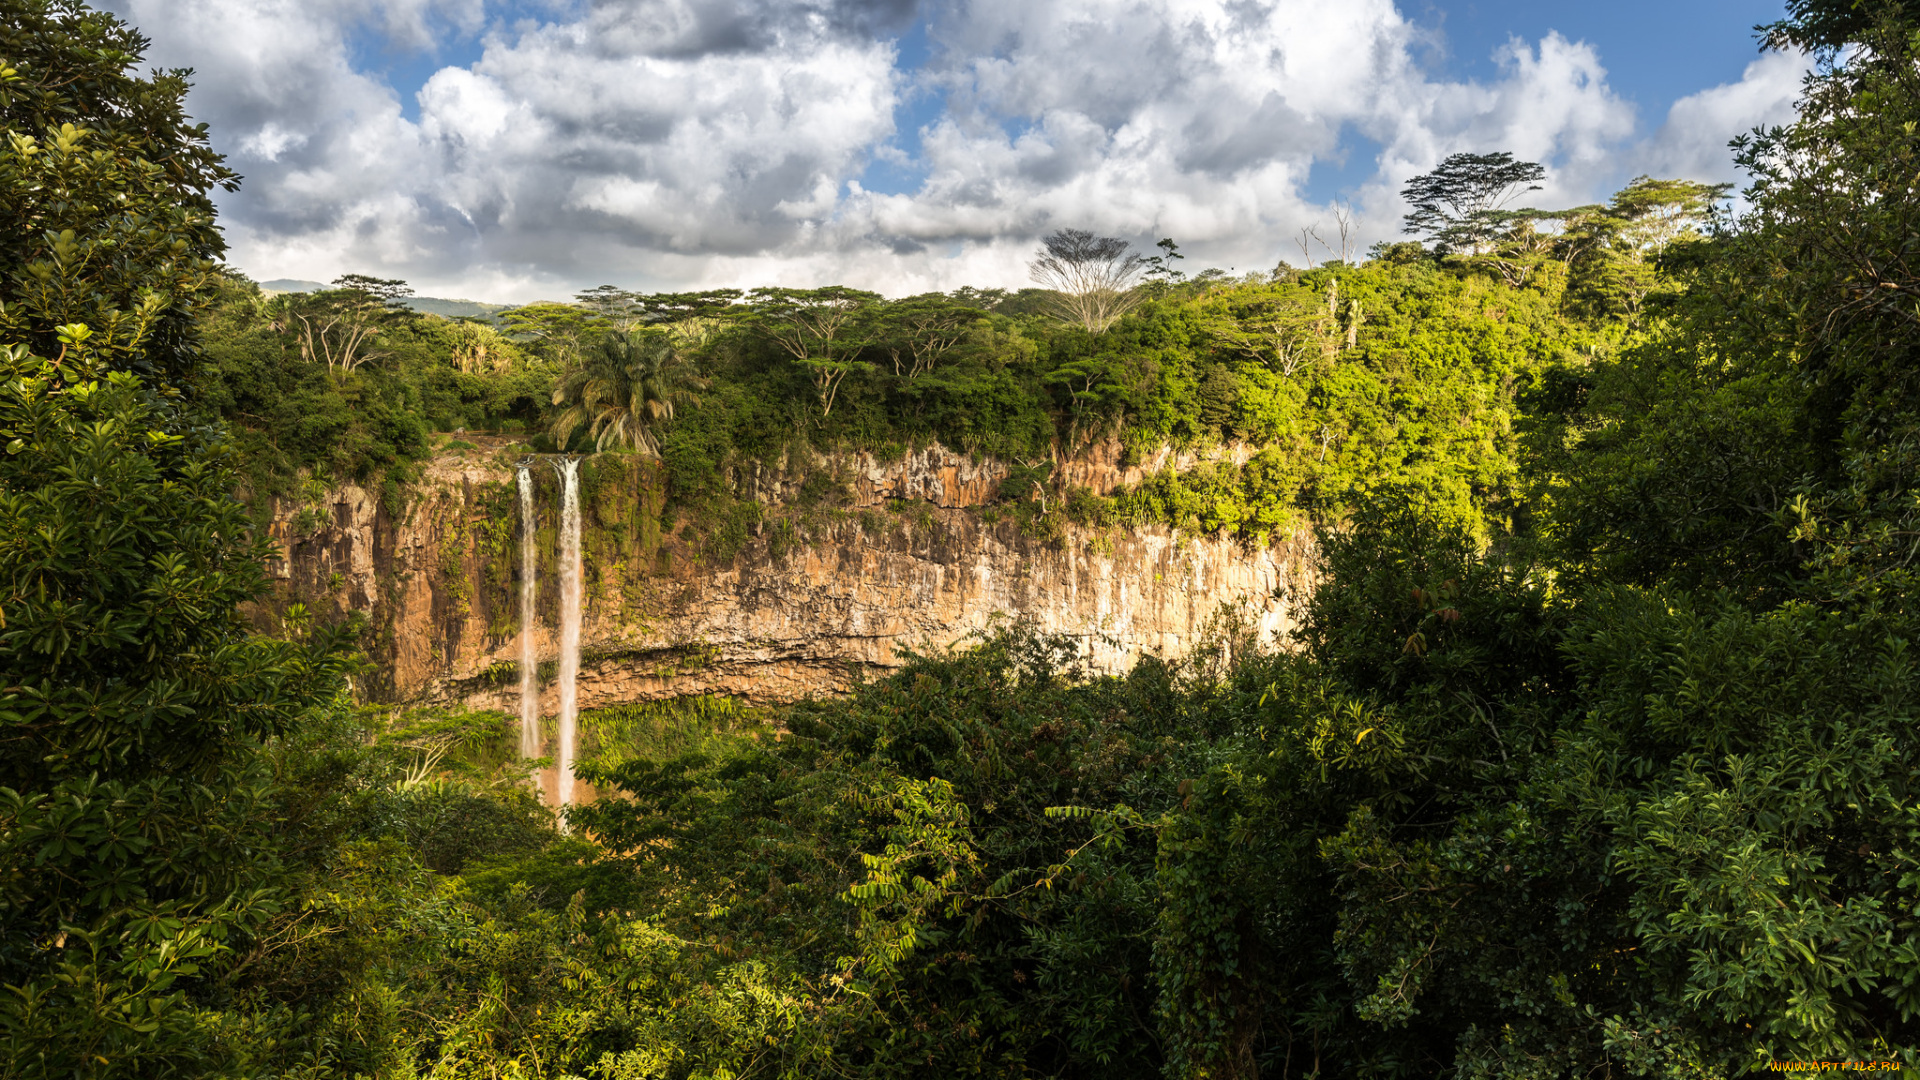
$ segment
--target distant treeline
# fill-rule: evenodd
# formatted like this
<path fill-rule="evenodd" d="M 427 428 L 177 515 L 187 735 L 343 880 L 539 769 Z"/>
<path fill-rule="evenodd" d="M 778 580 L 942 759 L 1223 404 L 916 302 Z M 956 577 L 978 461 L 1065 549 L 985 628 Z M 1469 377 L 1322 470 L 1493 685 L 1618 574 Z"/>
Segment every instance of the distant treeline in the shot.
<path fill-rule="evenodd" d="M 1552 369 L 1576 369 L 1616 351 L 1677 289 L 1658 267 L 1663 252 L 1701 240 L 1712 189 L 1676 182 L 1637 181 L 1606 207 L 1581 208 L 1546 223 L 1540 213 L 1507 214 L 1477 251 L 1383 244 L 1370 260 L 1231 277 L 1173 270 L 1177 244 L 1136 265 L 1118 314 L 1083 319 L 1059 290 L 965 289 L 893 300 L 843 287 L 638 295 L 608 286 L 559 302 L 510 308 L 485 321 L 428 317 L 404 308 L 405 283 L 351 276 L 331 290 L 264 297 L 245 280 L 227 276 L 203 325 L 208 361 L 194 375 L 195 399 L 241 437 L 256 491 L 283 492 L 298 475 L 404 483 L 439 433 L 469 428 L 518 432 L 539 449 L 635 449 L 664 458 L 676 504 L 710 510 L 728 501 L 727 472 L 746 460 L 843 447 L 892 456 L 929 442 L 1031 465 L 1077 454 L 1096 439 L 1118 439 L 1131 453 L 1245 442 L 1258 451 L 1250 465 L 1160 477 L 1115 509 L 1059 489 L 1028 488 L 1091 519 L 1161 520 L 1195 530 L 1264 535 L 1349 508 L 1360 491 L 1398 489 L 1459 521 L 1514 512 L 1519 403 Z"/>

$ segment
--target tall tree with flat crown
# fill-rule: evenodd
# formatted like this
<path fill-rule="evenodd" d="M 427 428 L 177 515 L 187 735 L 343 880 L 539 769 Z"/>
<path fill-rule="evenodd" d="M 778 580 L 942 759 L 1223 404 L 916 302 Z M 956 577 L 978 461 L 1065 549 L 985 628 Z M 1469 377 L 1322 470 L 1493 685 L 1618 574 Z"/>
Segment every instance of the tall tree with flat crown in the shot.
<path fill-rule="evenodd" d="M 1144 298 L 1133 289 L 1148 264 L 1144 258 L 1131 250 L 1127 241 L 1114 237 L 1097 237 L 1085 230 L 1063 229 L 1045 237 L 1029 269 L 1033 281 L 1056 294 L 1048 307 L 1060 321 L 1079 326 L 1095 337 L 1103 333 Z"/>
<path fill-rule="evenodd" d="M 814 289 L 764 288 L 754 289 L 748 298 L 752 307 L 751 321 L 806 371 L 822 407 L 822 417 L 830 414 L 844 379 L 855 371 L 870 371 L 874 365 L 855 358 L 870 342 L 866 322 L 881 300 L 877 294 L 837 285 Z"/>
<path fill-rule="evenodd" d="M 1404 218 L 1405 233 L 1428 236 L 1441 250 L 1480 254 L 1498 231 L 1499 223 L 1492 218 L 1506 204 L 1524 192 L 1541 189 L 1536 182 L 1546 177 L 1544 168 L 1536 163 L 1516 160 L 1505 151 L 1486 154 L 1457 153 L 1445 158 L 1433 172 L 1412 178 L 1401 193 L 1412 208 Z"/>

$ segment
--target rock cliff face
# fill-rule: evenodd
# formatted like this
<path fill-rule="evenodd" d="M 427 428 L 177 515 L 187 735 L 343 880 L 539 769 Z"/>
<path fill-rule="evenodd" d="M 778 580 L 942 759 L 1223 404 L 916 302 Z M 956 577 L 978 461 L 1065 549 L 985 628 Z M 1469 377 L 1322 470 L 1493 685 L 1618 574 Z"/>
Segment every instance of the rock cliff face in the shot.
<path fill-rule="evenodd" d="M 731 538 L 662 516 L 663 485 L 647 464 L 624 458 L 594 458 L 583 482 L 587 592 L 579 693 L 582 708 L 711 692 L 767 703 L 837 690 L 859 675 L 898 666 L 904 649 L 942 647 L 1015 617 L 1083 640 L 1095 668 L 1121 671 L 1142 653 L 1182 656 L 1223 620 L 1270 643 L 1290 629 L 1311 581 L 1311 553 L 1303 539 L 1252 550 L 1237 541 L 1176 535 L 1163 528 L 1087 531 L 1068 528 L 1037 537 L 990 507 L 1005 469 L 933 447 L 888 463 L 861 456 L 747 467 L 731 478 L 737 497 L 757 503 Z M 512 711 L 517 693 L 518 538 L 510 448 L 492 444 L 434 460 L 404 506 L 385 505 L 370 491 L 349 484 L 312 503 L 278 507 L 272 527 L 286 557 L 277 564 L 281 604 L 298 601 L 321 613 L 363 612 L 369 620 L 369 652 L 380 668 L 373 693 L 394 701 L 458 701 Z M 545 662 L 556 656 L 554 549 L 558 498 L 551 470 L 539 463 L 539 653 Z M 1122 467 L 1116 448 L 1098 449 L 1061 470 L 1068 480 L 1103 492 L 1159 463 Z"/>

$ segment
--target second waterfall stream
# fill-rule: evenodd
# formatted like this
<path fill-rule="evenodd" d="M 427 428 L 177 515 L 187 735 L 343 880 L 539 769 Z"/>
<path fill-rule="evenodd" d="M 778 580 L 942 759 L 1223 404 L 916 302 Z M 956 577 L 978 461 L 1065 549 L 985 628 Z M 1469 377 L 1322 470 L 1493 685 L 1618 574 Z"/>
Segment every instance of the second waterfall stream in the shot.
<path fill-rule="evenodd" d="M 579 459 L 565 459 L 555 463 L 562 487 L 557 566 L 559 577 L 558 742 L 555 773 L 554 805 L 569 806 L 574 800 L 574 765 L 577 736 L 577 692 L 583 600 L 583 578 L 578 485 Z M 528 758 L 540 757 L 543 749 L 537 643 L 537 525 L 534 479 L 531 464 L 521 464 L 517 475 L 522 546 L 519 653 L 520 685 L 521 756 Z"/>
<path fill-rule="evenodd" d="M 576 688 L 579 665 L 583 591 L 578 480 L 579 459 L 569 458 L 561 462 L 562 497 L 558 565 L 560 580 L 560 652 L 558 664 L 559 698 L 559 749 L 557 765 L 556 803 L 563 807 L 573 803 L 574 778 L 573 774 L 577 720 Z"/>

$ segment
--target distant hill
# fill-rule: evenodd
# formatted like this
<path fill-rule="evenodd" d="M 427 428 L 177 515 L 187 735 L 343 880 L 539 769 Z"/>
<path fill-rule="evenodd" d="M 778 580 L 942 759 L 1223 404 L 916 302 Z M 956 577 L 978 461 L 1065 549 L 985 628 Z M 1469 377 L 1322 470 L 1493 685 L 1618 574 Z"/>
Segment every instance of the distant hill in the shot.
<path fill-rule="evenodd" d="M 469 317 L 485 318 L 515 305 L 486 303 L 472 300 L 429 297 L 407 297 L 403 302 L 413 310 L 449 318 Z M 259 283 L 260 290 L 268 294 L 321 291 L 331 287 L 325 283 L 298 279 L 275 279 Z"/>
<path fill-rule="evenodd" d="M 326 284 L 321 282 L 292 279 L 276 279 L 258 283 L 261 290 L 266 293 L 273 294 L 295 292 L 306 292 L 321 291 L 330 287 Z"/>
<path fill-rule="evenodd" d="M 428 297 L 407 297 L 403 302 L 416 311 L 452 318 L 462 317 L 485 318 L 516 305 L 488 303 L 462 299 L 451 299 Z"/>

